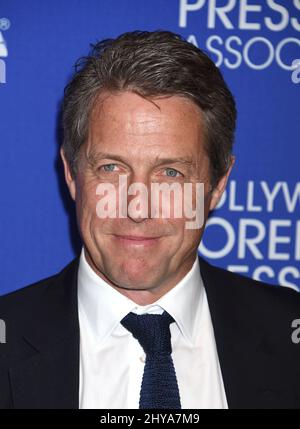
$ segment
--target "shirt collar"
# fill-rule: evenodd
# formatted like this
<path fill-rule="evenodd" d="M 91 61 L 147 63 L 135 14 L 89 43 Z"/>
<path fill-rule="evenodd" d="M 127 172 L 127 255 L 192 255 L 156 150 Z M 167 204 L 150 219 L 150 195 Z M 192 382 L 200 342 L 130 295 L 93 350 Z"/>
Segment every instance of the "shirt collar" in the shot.
<path fill-rule="evenodd" d="M 98 343 L 104 341 L 118 325 L 127 314 L 132 311 L 138 314 L 150 313 L 154 314 L 162 313 L 164 309 L 173 317 L 181 332 L 189 342 L 194 343 L 196 333 L 196 322 L 203 297 L 204 290 L 203 283 L 200 272 L 199 261 L 197 256 L 191 269 L 180 281 L 176 286 L 154 303 L 146 306 L 140 306 L 116 290 L 103 279 L 97 275 L 88 263 L 85 257 L 84 249 L 82 249 L 79 265 L 78 276 L 78 290 L 79 310 L 83 312 L 88 322 L 90 328 L 92 332 L 97 338 Z"/>

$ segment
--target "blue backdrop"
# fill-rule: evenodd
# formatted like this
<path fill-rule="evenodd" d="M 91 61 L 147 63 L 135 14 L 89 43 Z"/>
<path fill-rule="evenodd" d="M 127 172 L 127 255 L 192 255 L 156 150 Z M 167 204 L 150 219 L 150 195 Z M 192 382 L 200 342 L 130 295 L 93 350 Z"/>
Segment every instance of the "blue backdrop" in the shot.
<path fill-rule="evenodd" d="M 72 204 L 63 182 L 62 171 L 58 164 L 58 106 L 75 60 L 89 51 L 89 44 L 103 38 L 114 37 L 125 31 L 166 29 L 178 32 L 191 42 L 208 51 L 223 73 L 236 98 L 239 116 L 235 150 L 236 163 L 226 194 L 210 220 L 200 250 L 202 254 L 214 263 L 273 284 L 279 284 L 300 289 L 300 228 L 299 133 L 300 59 L 300 0 L 34 0 L 0 0 L 0 133 L 1 145 L 0 168 L 0 239 L 0 295 L 57 272 L 78 253 L 80 246 Z"/>

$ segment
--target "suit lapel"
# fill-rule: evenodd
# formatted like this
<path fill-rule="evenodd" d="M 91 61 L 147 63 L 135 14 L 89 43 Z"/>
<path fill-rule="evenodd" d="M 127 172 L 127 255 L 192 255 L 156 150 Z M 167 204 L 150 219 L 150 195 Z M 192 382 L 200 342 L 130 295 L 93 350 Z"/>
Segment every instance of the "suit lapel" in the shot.
<path fill-rule="evenodd" d="M 251 302 L 251 293 L 244 294 L 244 284 L 230 285 L 230 275 L 226 276 L 229 282 L 224 281 L 224 271 L 211 266 L 199 257 L 201 273 L 207 294 L 221 369 L 229 408 L 272 408 L 289 407 L 294 401 L 288 381 L 280 376 L 280 369 L 284 361 L 280 359 L 279 355 L 284 356 L 284 350 L 278 350 L 278 345 L 275 338 L 273 342 L 264 331 L 264 327 L 256 320 L 255 307 L 258 302 Z"/>
<path fill-rule="evenodd" d="M 23 362 L 19 365 L 10 369 L 10 376 L 12 388 L 13 404 L 14 408 L 23 409 L 61 409 L 78 408 L 78 371 L 79 365 L 76 358 L 78 354 L 76 341 L 71 337 L 60 343 L 55 344 L 56 349 L 37 353 L 29 359 Z"/>
<path fill-rule="evenodd" d="M 77 296 L 77 280 L 78 258 L 62 271 L 40 298 L 39 306 L 32 315 L 32 324 L 23 335 L 22 344 L 18 346 L 19 353 L 23 355 L 16 365 L 10 368 L 9 372 L 12 391 L 13 408 L 79 408 L 79 330 Z"/>

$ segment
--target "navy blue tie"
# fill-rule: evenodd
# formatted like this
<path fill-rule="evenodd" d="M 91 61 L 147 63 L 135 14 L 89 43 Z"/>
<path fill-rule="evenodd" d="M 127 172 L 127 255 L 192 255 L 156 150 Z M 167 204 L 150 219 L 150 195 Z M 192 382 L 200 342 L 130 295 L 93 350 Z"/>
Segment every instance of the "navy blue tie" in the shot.
<path fill-rule="evenodd" d="M 120 323 L 138 340 L 146 355 L 145 365 L 140 395 L 139 409 L 180 409 L 181 405 L 179 391 L 172 356 L 170 325 L 174 320 L 166 311 L 162 314 L 150 314 L 138 315 L 130 312 Z"/>

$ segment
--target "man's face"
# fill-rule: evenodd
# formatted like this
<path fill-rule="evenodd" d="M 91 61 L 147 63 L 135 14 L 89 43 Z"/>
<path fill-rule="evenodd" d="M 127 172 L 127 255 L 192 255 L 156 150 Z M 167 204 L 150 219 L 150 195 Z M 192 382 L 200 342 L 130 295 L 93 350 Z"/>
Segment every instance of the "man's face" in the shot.
<path fill-rule="evenodd" d="M 90 119 L 88 140 L 81 150 L 78 162 L 78 172 L 73 180 L 69 167 L 64 158 L 66 178 L 71 194 L 76 202 L 78 224 L 84 244 L 86 258 L 94 271 L 122 293 L 141 304 L 153 302 L 173 287 L 191 269 L 204 228 L 186 229 L 186 217 L 155 218 L 145 217 L 130 215 L 125 218 L 99 218 L 96 209 L 99 197 L 96 192 L 98 184 L 112 183 L 117 191 L 117 207 L 119 202 L 118 195 L 119 175 L 126 176 L 128 185 L 138 182 L 144 184 L 150 192 L 151 182 L 184 184 L 201 182 L 205 184 L 205 219 L 210 209 L 216 205 L 225 187 L 226 177 L 222 180 L 213 194 L 209 193 L 210 187 L 209 161 L 204 150 L 204 134 L 201 113 L 197 106 L 189 100 L 176 96 L 152 99 L 153 103 L 130 91 L 103 95 L 92 111 Z M 125 239 L 124 236 L 137 237 L 145 237 L 149 240 Z M 128 196 L 128 205 L 134 196 Z"/>

